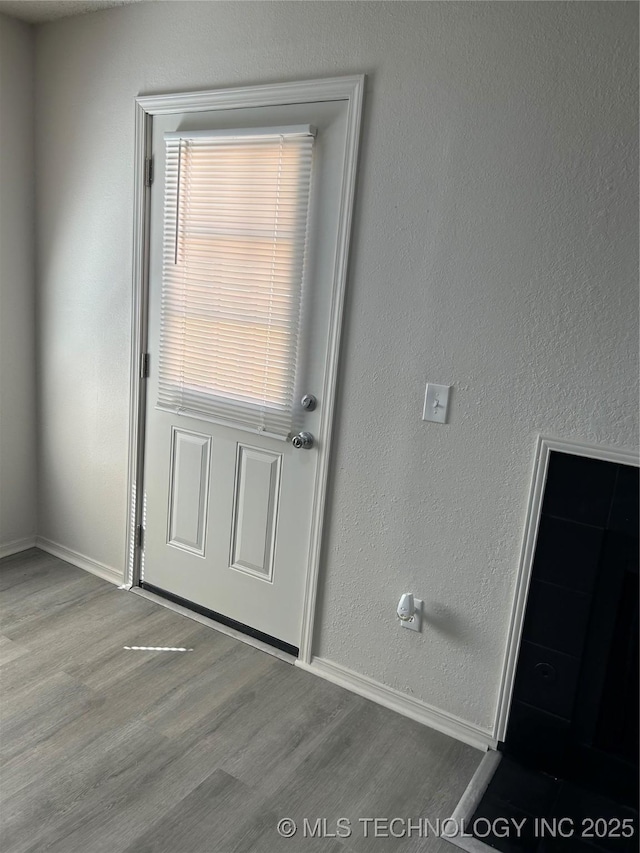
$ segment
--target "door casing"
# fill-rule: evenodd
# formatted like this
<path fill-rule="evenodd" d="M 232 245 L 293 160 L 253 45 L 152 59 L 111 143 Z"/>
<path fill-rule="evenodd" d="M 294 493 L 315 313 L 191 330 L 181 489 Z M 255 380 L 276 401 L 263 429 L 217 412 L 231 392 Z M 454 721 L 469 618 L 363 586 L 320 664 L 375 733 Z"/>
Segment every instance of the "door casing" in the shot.
<path fill-rule="evenodd" d="M 128 498 L 127 539 L 127 575 L 124 586 L 130 589 L 140 584 L 142 550 L 137 530 L 144 529 L 145 511 L 143 493 L 146 386 L 144 364 L 147 342 L 150 200 L 149 170 L 153 119 L 155 115 L 327 101 L 344 101 L 347 110 L 345 157 L 341 182 L 337 248 L 333 273 L 331 300 L 331 324 L 323 399 L 321 430 L 326 439 L 318 448 L 318 462 L 314 491 L 310 542 L 305 587 L 299 661 L 311 663 L 314 621 L 321 555 L 323 526 L 335 405 L 340 343 L 348 263 L 348 252 L 352 223 L 365 75 L 345 77 L 187 93 L 140 96 L 135 100 L 135 129 L 133 279 L 129 432 Z"/>

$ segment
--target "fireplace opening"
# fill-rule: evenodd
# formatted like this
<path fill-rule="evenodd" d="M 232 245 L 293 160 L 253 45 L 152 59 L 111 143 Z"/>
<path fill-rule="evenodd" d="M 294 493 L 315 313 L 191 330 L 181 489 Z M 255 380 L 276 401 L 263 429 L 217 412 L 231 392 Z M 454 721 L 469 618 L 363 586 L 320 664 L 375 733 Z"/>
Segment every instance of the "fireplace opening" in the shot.
<path fill-rule="evenodd" d="M 504 755 L 475 812 L 475 817 L 528 816 L 528 828 L 535 827 L 535 818 L 552 820 L 567 817 L 578 830 L 586 819 L 602 819 L 612 831 L 617 824 L 633 827 L 633 834 L 620 837 L 609 831 L 594 839 L 574 835 L 570 845 L 583 851 L 638 849 L 638 549 L 638 467 L 553 451 L 549 461 L 506 738 L 500 747 Z M 525 831 L 520 839 L 488 837 L 483 842 L 500 850 L 547 851 L 550 842 Z"/>

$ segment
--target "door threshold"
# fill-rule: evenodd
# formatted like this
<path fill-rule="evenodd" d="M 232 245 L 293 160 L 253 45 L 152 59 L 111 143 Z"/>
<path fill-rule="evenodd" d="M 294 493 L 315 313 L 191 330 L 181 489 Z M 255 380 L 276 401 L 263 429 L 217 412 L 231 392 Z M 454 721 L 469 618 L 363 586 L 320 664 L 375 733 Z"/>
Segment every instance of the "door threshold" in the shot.
<path fill-rule="evenodd" d="M 175 595 L 143 582 L 140 586 L 132 587 L 130 591 L 137 595 L 159 604 L 179 614 L 220 632 L 293 665 L 298 657 L 298 649 L 277 639 L 207 609 L 192 603 Z"/>

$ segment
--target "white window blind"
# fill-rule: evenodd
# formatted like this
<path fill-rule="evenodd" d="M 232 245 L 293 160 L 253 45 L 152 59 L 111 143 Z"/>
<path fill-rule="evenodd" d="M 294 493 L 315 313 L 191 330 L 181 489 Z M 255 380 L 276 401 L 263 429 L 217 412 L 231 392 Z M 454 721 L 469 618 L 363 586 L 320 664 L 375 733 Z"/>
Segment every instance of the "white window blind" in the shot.
<path fill-rule="evenodd" d="M 292 429 L 301 308 L 307 239 L 314 131 L 309 127 L 289 127 L 260 130 L 166 134 L 165 218 L 158 403 L 160 408 L 285 438 Z"/>

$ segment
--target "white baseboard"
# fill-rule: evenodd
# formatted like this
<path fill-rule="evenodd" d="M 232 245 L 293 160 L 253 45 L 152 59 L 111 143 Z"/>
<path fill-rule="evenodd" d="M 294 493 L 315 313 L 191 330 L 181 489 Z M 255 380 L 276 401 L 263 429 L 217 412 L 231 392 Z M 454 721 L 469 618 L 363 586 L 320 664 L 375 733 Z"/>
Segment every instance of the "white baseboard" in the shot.
<path fill-rule="evenodd" d="M 21 552 L 30 548 L 35 547 L 36 541 L 36 536 L 30 536 L 0 544 L 0 559 Z"/>
<path fill-rule="evenodd" d="M 123 582 L 123 573 L 107 565 L 94 560 L 86 556 L 45 538 L 38 536 L 35 540 L 35 546 L 46 552 L 63 560 L 73 565 L 116 585 L 121 585 Z"/>
<path fill-rule="evenodd" d="M 313 657 L 310 664 L 297 660 L 296 665 L 325 679 L 392 710 L 479 749 L 485 750 L 496 747 L 496 741 L 489 732 L 456 716 L 435 708 L 417 699 L 340 665 L 318 657 Z"/>

